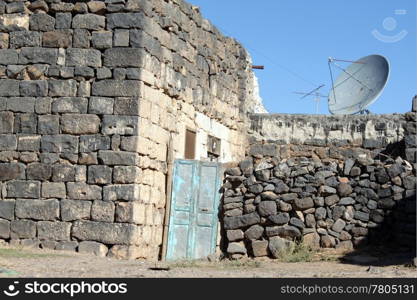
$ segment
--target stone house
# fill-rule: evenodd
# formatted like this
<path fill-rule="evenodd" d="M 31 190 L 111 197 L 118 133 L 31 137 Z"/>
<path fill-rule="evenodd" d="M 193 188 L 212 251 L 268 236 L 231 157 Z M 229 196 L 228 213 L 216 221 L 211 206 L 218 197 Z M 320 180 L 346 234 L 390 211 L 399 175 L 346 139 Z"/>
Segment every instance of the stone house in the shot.
<path fill-rule="evenodd" d="M 102 255 L 136 258 L 156 258 L 160 255 L 166 214 L 167 184 L 175 159 L 191 159 L 223 163 L 242 159 L 245 153 L 247 116 L 258 104 L 254 92 L 255 78 L 252 72 L 250 56 L 238 42 L 223 35 L 201 16 L 198 9 L 181 0 L 151 0 L 62 1 L 58 0 L 32 1 L 2 1 L 0 7 L 0 238 L 10 243 L 36 247 L 96 252 Z"/>
<path fill-rule="evenodd" d="M 381 127 L 377 119 L 349 117 L 313 119 L 307 116 L 273 116 L 252 114 L 265 111 L 260 100 L 250 55 L 237 41 L 223 35 L 193 6 L 182 0 L 121 0 L 87 1 L 53 0 L 22 1 L 0 0 L 0 242 L 15 245 L 92 253 L 101 256 L 136 259 L 181 258 L 198 258 L 214 252 L 220 241 L 220 189 L 224 164 L 244 161 L 245 157 L 285 159 L 297 152 L 340 155 L 340 148 L 382 149 L 391 143 L 399 142 L 416 130 L 408 116 L 388 116 L 386 125 Z M 232 203 L 224 211 L 233 210 L 231 217 L 246 219 L 242 203 Z M 407 157 L 415 159 L 416 145 L 408 138 Z M 266 245 L 261 234 L 258 244 Z M 243 236 L 230 243 L 243 241 Z"/>

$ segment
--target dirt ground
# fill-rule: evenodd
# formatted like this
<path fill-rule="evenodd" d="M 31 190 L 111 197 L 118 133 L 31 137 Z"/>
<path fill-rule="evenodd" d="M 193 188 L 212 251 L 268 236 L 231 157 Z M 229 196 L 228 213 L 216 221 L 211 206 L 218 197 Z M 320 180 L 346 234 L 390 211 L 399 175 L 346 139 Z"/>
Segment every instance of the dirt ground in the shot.
<path fill-rule="evenodd" d="M 390 261 L 381 260 L 376 264 L 376 258 L 363 254 L 353 256 L 347 261 L 341 262 L 342 255 L 336 253 L 328 252 L 315 254 L 314 258 L 309 262 L 286 263 L 267 259 L 232 261 L 225 260 L 217 262 L 202 261 L 159 263 L 144 261 L 124 261 L 106 258 L 101 258 L 73 253 L 48 251 L 44 250 L 32 250 L 2 247 L 0 251 L 0 277 L 37 277 L 60 278 L 64 277 L 81 278 L 103 278 L 107 277 L 126 278 L 236 278 L 286 278 L 291 277 L 324 278 L 355 278 L 359 277 L 396 278 L 408 277 L 417 278 L 417 269 L 409 264 L 402 262 L 400 256 L 397 264 L 392 256 Z"/>

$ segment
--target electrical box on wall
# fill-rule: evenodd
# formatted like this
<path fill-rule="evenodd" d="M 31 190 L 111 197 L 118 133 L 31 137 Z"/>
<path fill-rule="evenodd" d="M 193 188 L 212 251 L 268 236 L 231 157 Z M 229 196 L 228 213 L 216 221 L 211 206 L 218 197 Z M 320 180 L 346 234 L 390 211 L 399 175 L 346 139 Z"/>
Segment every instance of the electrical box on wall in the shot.
<path fill-rule="evenodd" d="M 220 156 L 221 152 L 221 140 L 218 138 L 212 136 L 208 136 L 208 145 L 207 143 L 208 149 L 208 153 L 209 153 L 218 157 Z"/>

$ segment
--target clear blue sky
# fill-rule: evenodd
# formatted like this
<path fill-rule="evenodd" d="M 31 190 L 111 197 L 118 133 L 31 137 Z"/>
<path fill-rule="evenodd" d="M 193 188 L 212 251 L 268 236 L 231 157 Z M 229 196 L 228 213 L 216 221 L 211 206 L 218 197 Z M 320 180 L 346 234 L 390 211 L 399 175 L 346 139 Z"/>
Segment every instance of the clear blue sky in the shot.
<path fill-rule="evenodd" d="M 390 80 L 381 98 L 369 108 L 374 113 L 402 113 L 410 111 L 412 98 L 416 93 L 416 1 L 409 0 L 259 0 L 187 0 L 191 3 L 200 7 L 204 15 L 225 34 L 239 40 L 251 53 L 255 64 L 267 66 L 265 71 L 255 71 L 260 81 L 261 95 L 269 112 L 284 113 L 316 113 L 314 99 L 302 100 L 293 91 L 308 91 L 314 89 L 313 85 L 285 70 L 288 69 L 316 85 L 327 84 L 322 93 L 327 94 L 331 87 L 331 82 L 327 62 L 329 56 L 341 59 L 355 60 L 371 54 L 382 54 L 390 60 L 391 68 Z M 399 41 L 393 43 L 381 42 L 371 33 L 376 29 L 386 42 L 386 37 L 394 38 L 398 36 Z M 320 113 L 328 115 L 327 99 L 322 99 Z M 405 30 L 408 34 L 400 39 Z"/>

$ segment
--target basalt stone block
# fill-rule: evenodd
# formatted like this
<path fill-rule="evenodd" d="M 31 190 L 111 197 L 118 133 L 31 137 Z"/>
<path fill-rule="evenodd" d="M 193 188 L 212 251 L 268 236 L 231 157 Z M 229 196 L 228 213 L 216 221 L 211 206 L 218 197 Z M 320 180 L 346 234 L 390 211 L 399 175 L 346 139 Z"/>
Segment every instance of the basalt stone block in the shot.
<path fill-rule="evenodd" d="M 15 163 L 0 163 L 0 181 L 7 181 L 17 179 L 24 179 L 25 169 L 24 165 L 23 164 Z"/>
<path fill-rule="evenodd" d="M 30 30 L 35 31 L 41 31 L 45 32 L 49 31 L 53 31 L 55 26 L 55 18 L 47 14 L 43 13 L 35 13 L 30 16 L 29 25 Z"/>
<path fill-rule="evenodd" d="M 295 199 L 293 205 L 294 209 L 297 210 L 306 210 L 314 207 L 314 202 L 312 198 L 308 197 L 309 198 L 298 199 L 300 198 Z"/>
<path fill-rule="evenodd" d="M 114 31 L 113 40 L 113 45 L 116 47 L 128 47 L 130 42 L 129 35 L 129 30 L 116 30 Z"/>
<path fill-rule="evenodd" d="M 267 227 L 266 230 L 266 234 L 268 237 L 279 236 L 283 238 L 292 239 L 300 238 L 301 237 L 301 233 L 299 229 L 293 226 L 287 225 L 283 225 L 285 226 Z"/>
<path fill-rule="evenodd" d="M 112 48 L 113 42 L 113 33 L 109 31 L 108 32 L 102 31 L 104 32 L 93 32 L 92 35 L 92 44 L 95 49 L 105 49 Z M 106 65 L 105 62 L 104 65 Z"/>
<path fill-rule="evenodd" d="M 307 214 L 305 217 L 305 223 L 308 228 L 315 228 L 316 226 L 316 220 L 314 215 L 312 214 Z"/>
<path fill-rule="evenodd" d="M 327 214 L 327 210 L 323 207 L 318 207 L 320 208 L 317 208 L 315 212 L 315 216 L 317 220 L 324 220 L 326 218 Z"/>
<path fill-rule="evenodd" d="M 86 136 L 81 136 L 80 139 L 80 152 L 95 152 L 99 150 L 106 150 L 110 149 L 110 137 L 106 136 L 96 135 L 88 135 Z"/>
<path fill-rule="evenodd" d="M 0 200 L 0 218 L 3 219 L 10 220 L 14 220 L 15 202 L 15 200 Z"/>
<path fill-rule="evenodd" d="M 263 235 L 264 231 L 264 229 L 262 226 L 258 225 L 254 225 L 245 231 L 244 235 L 246 239 L 251 240 L 256 240 L 260 239 Z"/>
<path fill-rule="evenodd" d="M 146 18 L 143 13 L 114 13 L 112 14 L 108 14 L 106 15 L 107 19 L 107 28 L 109 29 L 118 28 L 129 29 L 134 28 L 138 28 L 143 29 L 145 25 L 146 19 Z"/>
<path fill-rule="evenodd" d="M 104 66 L 113 68 L 116 67 L 142 67 L 142 61 L 143 51 L 139 49 L 131 48 L 113 48 L 111 49 L 107 49 L 104 54 Z"/>
<path fill-rule="evenodd" d="M 87 79 L 92 78 L 95 76 L 94 69 L 90 67 L 82 66 L 80 67 L 75 67 L 74 74 L 76 76 L 83 77 Z"/>
<path fill-rule="evenodd" d="M 64 98 L 59 98 L 53 101 L 52 106 L 52 112 L 55 113 L 74 113 L 83 114 L 87 113 L 88 101 L 88 99 L 79 97 L 62 97 Z"/>
<path fill-rule="evenodd" d="M 104 80 L 98 81 L 93 83 L 92 90 L 92 94 L 95 96 L 118 97 L 137 97 L 141 96 L 142 92 L 141 82 L 136 80 Z"/>
<path fill-rule="evenodd" d="M 273 192 L 271 191 L 266 191 L 261 194 L 261 197 L 263 201 L 274 201 L 280 198 L 279 197 L 279 196 Z"/>
<path fill-rule="evenodd" d="M 228 197 L 224 198 L 223 203 L 225 205 L 235 203 L 240 203 L 244 201 L 243 197 L 242 196 L 239 196 L 235 197 Z"/>
<path fill-rule="evenodd" d="M 281 257 L 283 255 L 290 249 L 291 249 L 294 243 L 286 239 L 276 236 L 269 238 L 269 243 L 268 247 L 270 252 L 273 257 L 277 259 Z"/>
<path fill-rule="evenodd" d="M 10 79 L 0 79 L 0 96 L 11 97 L 20 95 L 19 81 Z"/>
<path fill-rule="evenodd" d="M 255 257 L 263 257 L 268 255 L 268 245 L 269 245 L 268 241 L 257 241 L 253 240 L 251 244 L 252 248 L 252 253 L 254 256 Z"/>
<path fill-rule="evenodd" d="M 75 97 L 77 93 L 77 82 L 74 80 L 50 80 L 48 81 L 49 87 L 49 96 L 54 97 Z"/>
<path fill-rule="evenodd" d="M 26 175 L 27 173 L 27 179 L 31 180 L 35 180 L 46 181 L 50 179 L 52 174 L 52 169 L 51 165 L 39 163 L 34 163 L 27 166 Z"/>
<path fill-rule="evenodd" d="M 253 184 L 255 185 L 250 185 L 248 189 L 248 191 L 254 194 L 258 194 L 262 193 L 263 189 L 263 186 L 259 184 Z"/>
<path fill-rule="evenodd" d="M 344 206 L 337 206 L 333 208 L 332 214 L 333 220 L 339 220 L 337 219 L 342 218 L 346 209 Z"/>
<path fill-rule="evenodd" d="M 82 241 L 95 241 L 107 244 L 129 245 L 133 245 L 137 243 L 137 240 L 140 235 L 139 229 L 136 225 L 128 224 L 113 223 L 109 223 L 86 221 L 76 221 L 72 228 L 72 235 L 76 238 Z"/>
<path fill-rule="evenodd" d="M 29 220 L 13 220 L 15 221 L 11 221 L 11 229 L 10 236 L 12 239 L 16 239 L 35 238 L 36 236 L 36 222 Z"/>
<path fill-rule="evenodd" d="M 19 57 L 19 64 L 24 64 L 22 65 L 31 64 L 45 64 L 54 65 L 57 63 L 58 57 L 58 50 L 56 49 L 44 48 L 35 47 L 31 47 L 29 48 L 22 48 Z"/>
<path fill-rule="evenodd" d="M 416 177 L 414 176 L 408 176 L 403 179 L 403 184 L 405 188 L 409 190 L 413 190 L 416 189 L 417 181 Z"/>
<path fill-rule="evenodd" d="M 305 225 L 303 221 L 298 218 L 293 217 L 292 219 L 291 217 L 289 224 L 296 227 L 300 229 L 304 229 L 305 227 Z"/>
<path fill-rule="evenodd" d="M 361 227 L 355 227 L 351 230 L 354 237 L 356 237 L 367 236 L 369 231 L 367 228 Z"/>
<path fill-rule="evenodd" d="M 17 180 L 15 181 L 10 181 L 6 183 L 7 197 L 10 198 L 30 198 L 35 199 L 40 197 L 40 182 L 36 181 L 29 181 Z"/>
<path fill-rule="evenodd" d="M 331 206 L 338 203 L 340 199 L 337 195 L 331 195 L 333 196 L 329 196 L 325 198 L 325 203 L 327 206 Z"/>
<path fill-rule="evenodd" d="M 340 183 L 337 188 L 337 191 L 340 197 L 345 197 L 350 195 L 353 191 L 353 190 L 350 184 L 346 183 Z"/>
<path fill-rule="evenodd" d="M 61 203 L 61 219 L 64 221 L 68 222 L 77 220 L 90 219 L 92 203 L 90 201 L 70 200 L 62 200 Z"/>
<path fill-rule="evenodd" d="M 114 222 L 115 214 L 115 207 L 114 203 L 105 201 L 94 201 L 91 210 L 91 216 L 93 221 L 106 222 L 110 223 Z"/>
<path fill-rule="evenodd" d="M 74 16 L 72 23 L 72 28 L 77 29 L 99 30 L 104 29 L 106 21 L 106 19 L 104 16 L 100 16 L 95 14 L 79 14 Z"/>
<path fill-rule="evenodd" d="M 68 182 L 75 181 L 75 167 L 71 165 L 67 164 L 57 164 L 52 166 L 53 171 L 52 180 L 55 182 Z"/>
<path fill-rule="evenodd" d="M 94 114 L 109 115 L 113 114 L 114 99 L 113 98 L 99 97 L 91 97 L 89 103 L 89 107 L 88 109 L 89 113 Z"/>
<path fill-rule="evenodd" d="M 258 206 L 258 211 L 260 216 L 265 217 L 278 214 L 277 213 L 277 209 L 276 202 L 274 201 L 262 201 Z"/>
<path fill-rule="evenodd" d="M 355 220 L 356 219 L 364 222 L 368 222 L 370 217 L 369 213 L 367 213 L 360 211 L 356 211 L 354 215 Z"/>
<path fill-rule="evenodd" d="M 16 205 L 15 212 L 17 218 L 25 219 L 42 220 L 53 221 L 59 218 L 59 201 L 55 199 L 49 200 L 22 199 L 16 199 Z"/>
<path fill-rule="evenodd" d="M 0 49 L 0 65 L 13 65 L 17 64 L 19 54 L 17 50 L 13 49 Z"/>
<path fill-rule="evenodd" d="M 260 222 L 260 216 L 255 212 L 253 213 L 241 216 L 233 217 L 228 217 L 224 218 L 224 226 L 226 230 L 230 230 L 243 228 L 246 227 L 257 224 Z"/>
<path fill-rule="evenodd" d="M 46 136 L 42 136 L 41 141 L 41 149 L 43 152 L 62 153 L 78 153 L 78 138 L 74 136 L 68 135 L 48 135 Z"/>
<path fill-rule="evenodd" d="M 227 250 L 227 253 L 233 255 L 237 254 L 242 255 L 246 255 L 247 253 L 247 251 L 243 242 L 238 242 L 240 243 L 232 242 L 234 243 L 229 243 Z"/>
<path fill-rule="evenodd" d="M 10 237 L 10 230 L 11 224 L 10 226 L 10 221 L 5 220 L 1 219 L 0 220 L 0 239 L 9 239 Z M 0 207 L 1 209 L 1 205 Z"/>
<path fill-rule="evenodd" d="M 79 114 L 81 115 L 75 114 L 66 114 L 61 117 L 61 127 L 62 133 L 74 135 L 91 134 L 98 133 L 100 129 L 100 125 L 101 121 L 99 117 L 95 115 Z"/>
<path fill-rule="evenodd" d="M 336 245 L 336 241 L 334 237 L 329 235 L 324 235 L 320 237 L 322 238 L 321 239 L 320 244 L 322 248 L 334 248 Z"/>
<path fill-rule="evenodd" d="M 46 182 L 42 183 L 42 197 L 45 198 L 66 198 L 66 188 L 65 183 L 61 182 Z"/>
<path fill-rule="evenodd" d="M 344 197 L 346 198 L 342 198 L 338 203 L 338 205 L 343 206 L 351 205 L 355 204 L 355 200 L 353 198 L 349 197 Z"/>
<path fill-rule="evenodd" d="M 114 114 L 119 115 L 123 115 L 127 116 L 131 115 L 134 116 L 138 116 L 139 115 L 140 107 L 140 100 L 136 97 L 120 97 L 116 99 L 114 103 Z"/>
<path fill-rule="evenodd" d="M 75 29 L 73 33 L 73 47 L 76 48 L 88 48 L 90 47 L 91 35 L 89 31 L 85 29 Z"/>
<path fill-rule="evenodd" d="M 37 233 L 39 239 L 44 240 L 62 241 L 66 241 L 70 240 L 71 223 L 59 222 L 54 222 L 42 221 L 37 223 Z"/>
<path fill-rule="evenodd" d="M 136 201 L 140 200 L 140 186 L 136 184 L 130 184 L 126 185 L 109 185 L 104 187 L 103 190 L 103 200 L 108 201 Z"/>
<path fill-rule="evenodd" d="M 231 242 L 239 241 L 243 240 L 244 236 L 244 232 L 241 230 L 227 230 L 226 233 L 228 241 Z"/>
<path fill-rule="evenodd" d="M 16 32 L 11 32 L 9 36 L 10 38 L 10 47 L 12 48 L 33 47 L 37 47 L 41 46 L 41 33 L 34 31 L 14 31 Z"/>
<path fill-rule="evenodd" d="M 79 200 L 101 200 L 102 198 L 102 188 L 98 186 L 94 185 L 90 185 L 83 183 L 76 183 L 69 182 L 67 185 L 68 197 L 72 199 Z"/>
<path fill-rule="evenodd" d="M 290 217 L 288 213 L 279 213 L 279 214 L 271 216 L 267 219 L 269 220 L 273 223 L 277 225 L 284 225 L 288 223 L 290 221 Z"/>
<path fill-rule="evenodd" d="M 75 67 L 80 66 L 97 67 L 101 67 L 102 63 L 101 62 L 101 52 L 98 50 L 92 49 L 88 49 L 72 48 L 66 50 L 66 66 L 71 66 Z"/>
<path fill-rule="evenodd" d="M 0 134 L 8 133 L 12 133 L 13 132 L 14 120 L 14 114 L 11 112 L 0 112 Z"/>
<path fill-rule="evenodd" d="M 6 100 L 6 104 L 7 110 L 15 112 L 26 113 L 32 113 L 34 112 L 35 104 L 35 98 L 31 97 L 11 97 L 13 98 L 9 98 Z"/>
<path fill-rule="evenodd" d="M 43 47 L 52 48 L 68 48 L 72 46 L 72 32 L 68 30 L 57 30 L 55 31 L 50 31 L 43 33 L 42 38 L 42 43 Z"/>
<path fill-rule="evenodd" d="M 103 134 L 108 135 L 116 135 L 114 134 L 123 135 L 138 135 L 139 130 L 140 118 L 136 116 L 103 116 L 103 123 L 102 130 Z"/>
<path fill-rule="evenodd" d="M 127 166 L 132 165 L 134 166 L 137 165 L 139 159 L 137 153 L 126 152 L 118 151 L 99 151 L 99 155 L 98 157 L 102 164 L 114 166 L 118 165 L 123 166 L 123 165 Z"/>
<path fill-rule="evenodd" d="M 40 115 L 38 118 L 38 133 L 41 134 L 49 135 L 58 134 L 59 132 L 59 116 L 53 115 Z"/>
<path fill-rule="evenodd" d="M 346 226 L 346 222 L 341 219 L 339 219 L 333 224 L 332 229 L 332 230 L 338 233 L 342 232 L 342 231 L 345 227 Z"/>
<path fill-rule="evenodd" d="M 375 191 L 369 188 L 366 188 L 361 190 L 361 194 L 365 197 L 372 200 L 377 200 L 379 197 L 378 196 L 375 192 Z"/>
<path fill-rule="evenodd" d="M 19 13 L 23 13 L 25 10 L 25 6 L 24 2 L 11 2 L 6 5 L 6 11 L 8 14 Z"/>
<path fill-rule="evenodd" d="M 31 97 L 31 96 L 36 97 L 44 97 L 48 95 L 48 81 L 44 80 L 31 80 L 29 81 L 21 81 L 20 84 L 20 95 L 24 97 L 28 96 Z"/>
<path fill-rule="evenodd" d="M 105 166 L 97 165 L 99 166 L 89 166 L 88 169 L 88 183 L 95 184 L 108 184 L 112 182 L 112 168 Z"/>
<path fill-rule="evenodd" d="M 9 151 L 16 150 L 17 148 L 17 140 L 15 135 L 0 135 L 0 151 Z"/>

